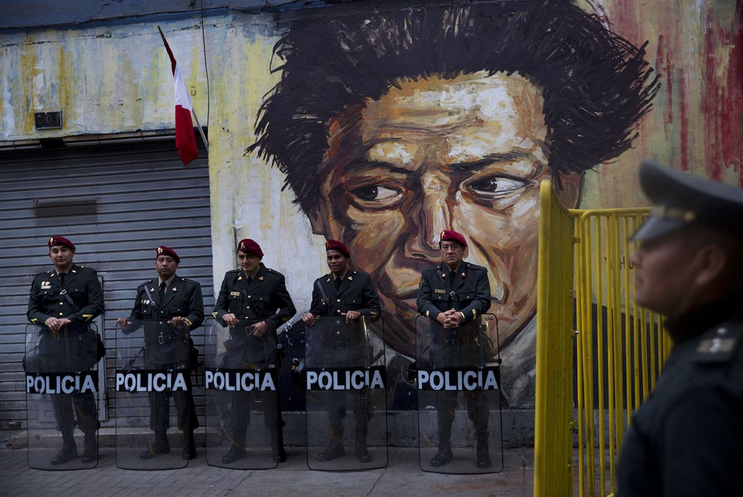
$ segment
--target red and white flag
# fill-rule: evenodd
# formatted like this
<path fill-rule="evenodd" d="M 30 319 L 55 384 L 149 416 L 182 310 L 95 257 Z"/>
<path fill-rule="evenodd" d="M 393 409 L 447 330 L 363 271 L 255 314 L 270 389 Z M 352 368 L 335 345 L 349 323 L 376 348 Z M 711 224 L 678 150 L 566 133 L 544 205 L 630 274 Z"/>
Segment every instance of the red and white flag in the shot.
<path fill-rule="evenodd" d="M 176 60 L 161 29 L 158 27 L 160 33 L 171 62 L 171 66 L 174 78 L 175 110 L 175 119 L 176 147 L 184 165 L 188 164 L 193 160 L 199 156 L 198 152 L 191 114 L 193 107 L 192 101 L 183 80 Z"/>

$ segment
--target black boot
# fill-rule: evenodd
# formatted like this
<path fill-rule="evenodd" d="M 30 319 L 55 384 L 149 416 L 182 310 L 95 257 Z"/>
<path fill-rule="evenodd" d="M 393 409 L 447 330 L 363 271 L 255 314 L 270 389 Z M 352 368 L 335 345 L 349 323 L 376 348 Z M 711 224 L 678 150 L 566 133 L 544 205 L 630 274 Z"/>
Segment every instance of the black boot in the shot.
<path fill-rule="evenodd" d="M 366 463 L 371 462 L 372 458 L 371 454 L 368 450 L 366 442 L 366 437 L 357 437 L 355 445 L 355 454 L 357 458 L 360 462 Z"/>
<path fill-rule="evenodd" d="M 60 451 L 51 461 L 51 465 L 59 465 L 71 461 L 77 457 L 77 448 L 74 440 L 74 436 L 72 432 L 63 433 L 63 445 Z"/>
<path fill-rule="evenodd" d="M 287 457 L 283 442 L 283 427 L 285 423 L 281 419 L 280 421 L 278 430 L 278 434 L 273 430 L 271 433 L 272 441 L 271 439 L 272 447 L 272 456 L 273 462 L 282 463 L 286 461 Z"/>
<path fill-rule="evenodd" d="M 83 455 L 81 459 L 82 463 L 86 464 L 90 464 L 96 462 L 98 457 L 98 449 L 97 438 L 95 432 L 91 433 L 86 433 L 84 443 L 84 451 Z"/>
<path fill-rule="evenodd" d="M 246 455 L 246 450 L 243 448 L 236 445 L 232 445 L 230 449 L 222 458 L 222 464 L 231 464 L 242 458 Z"/>
<path fill-rule="evenodd" d="M 451 448 L 450 439 L 440 439 L 438 450 L 437 452 L 431 460 L 430 465 L 433 467 L 439 467 L 443 466 L 449 462 L 453 459 L 453 453 Z"/>
<path fill-rule="evenodd" d="M 489 435 L 487 431 L 477 433 L 477 441 L 476 460 L 478 468 L 487 468 L 491 466 L 491 460 L 489 454 Z"/>
<path fill-rule="evenodd" d="M 140 453 L 140 459 L 145 460 L 160 456 L 166 455 L 170 453 L 170 447 L 166 432 L 164 431 L 158 431 L 156 434 L 155 442 L 149 445 L 148 449 Z"/>
<path fill-rule="evenodd" d="M 191 460 L 196 458 L 197 454 L 193 432 L 192 430 L 188 430 L 183 432 L 183 443 L 182 460 Z"/>

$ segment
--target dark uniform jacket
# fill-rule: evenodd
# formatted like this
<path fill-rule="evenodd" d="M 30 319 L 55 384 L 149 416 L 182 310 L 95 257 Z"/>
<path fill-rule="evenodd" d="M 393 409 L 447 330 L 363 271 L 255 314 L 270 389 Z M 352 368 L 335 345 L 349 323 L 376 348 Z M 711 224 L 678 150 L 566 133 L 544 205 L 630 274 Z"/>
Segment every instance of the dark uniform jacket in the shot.
<path fill-rule="evenodd" d="M 336 287 L 333 274 L 331 273 L 317 279 L 314 283 L 313 287 L 311 307 L 309 312 L 316 316 L 327 317 L 340 316 L 350 310 L 358 311 L 362 315 L 371 320 L 375 320 L 379 318 L 381 310 L 380 302 L 369 275 L 349 269 L 337 289 Z"/>
<path fill-rule="evenodd" d="M 74 323 L 84 325 L 90 322 L 103 312 L 104 306 L 103 294 L 97 273 L 94 269 L 87 268 L 73 264 L 66 276 L 63 285 L 54 269 L 37 275 L 33 280 L 28 307 L 27 317 L 34 324 L 44 326 L 45 321 L 50 317 L 61 318 L 66 317 Z M 62 294 L 63 290 L 71 298 L 72 304 Z"/>
<path fill-rule="evenodd" d="M 743 485 L 743 314 L 740 310 L 743 295 L 738 294 L 666 323 L 668 329 L 675 342 L 655 389 L 633 416 L 621 450 L 617 476 L 617 497 L 642 496 L 724 496 L 741 495 Z"/>
<path fill-rule="evenodd" d="M 159 298 L 158 279 L 149 280 L 137 287 L 135 304 L 128 319 L 134 323 L 131 332 L 144 324 L 146 352 L 147 363 L 165 364 L 174 362 L 183 363 L 187 360 L 192 344 L 189 333 L 203 324 L 204 314 L 202 291 L 200 284 L 196 281 L 180 277 L 176 273 L 165 292 L 163 300 Z M 168 324 L 168 321 L 175 317 L 184 317 L 186 321 L 186 329 L 180 329 Z"/>
<path fill-rule="evenodd" d="M 267 267 L 262 263 L 249 285 L 247 281 L 247 277 L 241 269 L 231 270 L 225 274 L 214 310 L 213 316 L 225 327 L 224 314 L 233 313 L 241 322 L 238 327 L 230 329 L 231 342 L 226 345 L 228 352 L 240 350 L 243 355 L 241 361 L 253 364 L 271 360 L 270 354 L 274 354 L 277 342 L 276 329 L 292 317 L 297 311 L 286 288 L 284 275 Z M 268 332 L 261 337 L 252 336 L 246 326 L 265 320 L 269 327 Z"/>
<path fill-rule="evenodd" d="M 27 313 L 30 322 L 41 327 L 42 331 L 38 352 L 39 356 L 31 353 L 37 366 L 27 365 L 30 369 L 44 369 L 54 371 L 92 367 L 103 353 L 96 334 L 88 328 L 88 324 L 103 312 L 104 304 L 102 289 L 95 270 L 72 264 L 62 284 L 55 269 L 39 274 L 34 278 L 31 289 Z M 70 319 L 73 323 L 54 337 L 44 323 L 50 317 Z"/>
<path fill-rule="evenodd" d="M 370 350 L 360 319 L 346 324 L 343 314 L 351 310 L 358 311 L 369 323 L 379 319 L 381 310 L 380 301 L 368 274 L 348 269 L 337 288 L 332 272 L 314 281 L 310 313 L 322 319 L 312 327 L 305 329 L 305 339 L 308 345 L 308 361 L 311 366 L 352 365 L 361 365 L 368 358 Z"/>
<path fill-rule="evenodd" d="M 486 361 L 490 353 L 480 333 L 478 318 L 491 307 L 490 289 L 487 271 L 484 267 L 462 261 L 456 273 L 452 272 L 445 263 L 426 269 L 422 272 L 417 301 L 418 312 L 430 319 L 430 336 L 420 338 L 431 341 L 430 354 L 433 366 L 440 367 L 469 366 L 481 365 Z M 436 321 L 438 314 L 452 309 L 462 312 L 465 316 L 457 329 L 446 329 Z M 420 365 L 429 366 L 425 357 L 419 357 Z M 419 351 L 427 349 L 419 344 Z"/>
<path fill-rule="evenodd" d="M 417 301 L 418 312 L 434 321 L 440 313 L 453 309 L 462 312 L 465 316 L 462 324 L 467 323 L 475 320 L 489 309 L 491 305 L 491 299 L 490 288 L 486 268 L 477 265 L 462 261 L 455 276 L 445 263 L 426 269 L 422 272 Z"/>

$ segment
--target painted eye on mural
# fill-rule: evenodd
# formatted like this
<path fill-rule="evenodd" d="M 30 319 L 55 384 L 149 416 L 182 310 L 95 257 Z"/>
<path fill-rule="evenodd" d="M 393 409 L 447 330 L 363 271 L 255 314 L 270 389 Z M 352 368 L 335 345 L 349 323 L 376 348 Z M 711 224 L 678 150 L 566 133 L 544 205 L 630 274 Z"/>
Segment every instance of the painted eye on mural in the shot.
<path fill-rule="evenodd" d="M 401 200 L 403 192 L 400 189 L 389 186 L 382 186 L 378 184 L 373 184 L 350 189 L 348 192 L 356 202 L 363 206 L 373 208 L 386 208 L 391 206 Z"/>
<path fill-rule="evenodd" d="M 512 178 L 503 176 L 490 176 L 485 178 L 470 182 L 465 187 L 470 191 L 482 197 L 494 199 L 503 197 L 528 185 L 527 181 Z"/>

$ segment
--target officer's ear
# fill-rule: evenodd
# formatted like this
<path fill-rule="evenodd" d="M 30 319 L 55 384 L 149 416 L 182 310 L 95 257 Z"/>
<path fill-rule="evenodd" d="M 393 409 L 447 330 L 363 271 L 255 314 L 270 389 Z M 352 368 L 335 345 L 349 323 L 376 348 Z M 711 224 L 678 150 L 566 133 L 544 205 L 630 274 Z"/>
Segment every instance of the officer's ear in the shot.
<path fill-rule="evenodd" d="M 698 286 L 706 286 L 718 280 L 720 277 L 725 275 L 729 263 L 728 259 L 729 255 L 723 247 L 715 243 L 711 243 L 702 246 L 696 253 L 693 259 L 693 263 L 696 269 L 695 282 Z"/>

